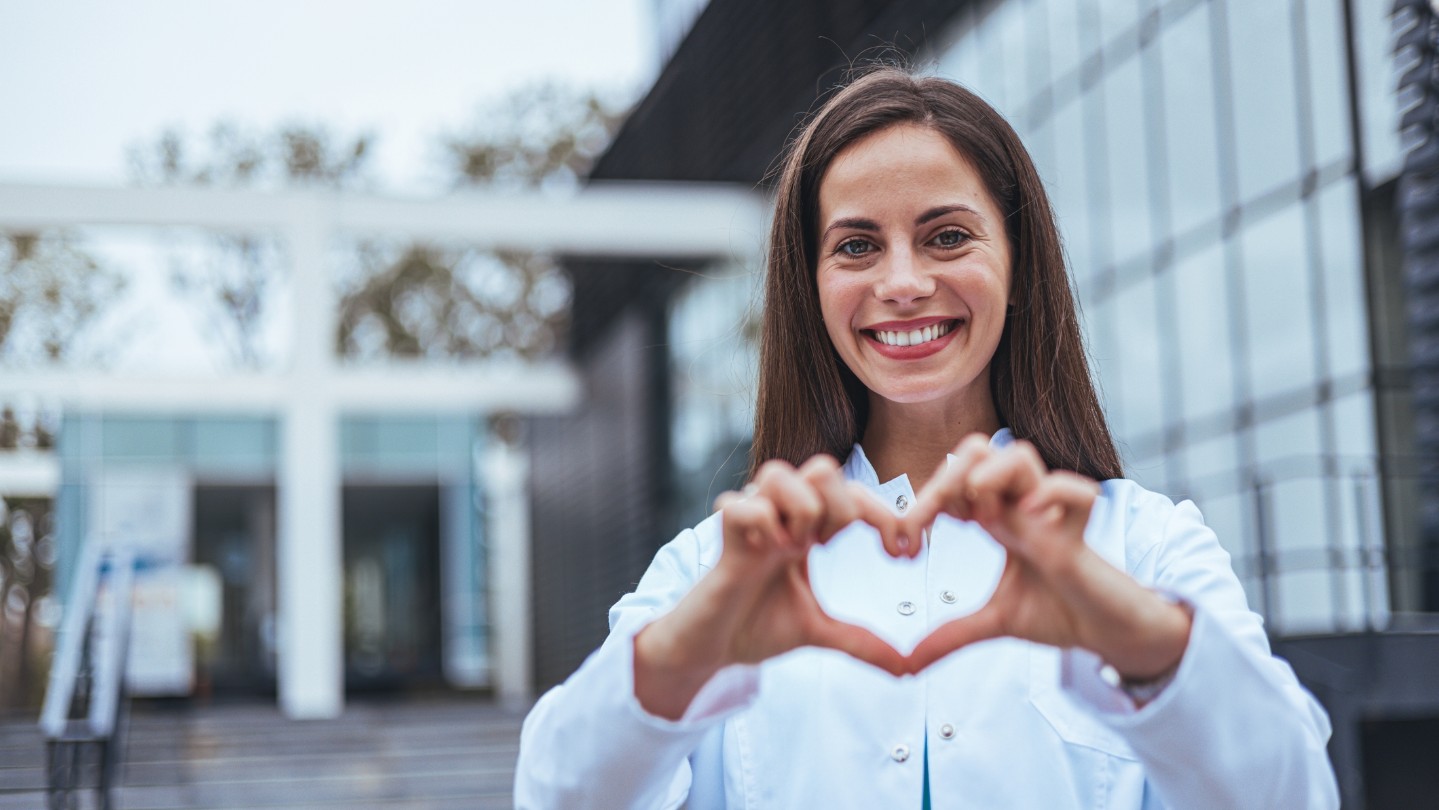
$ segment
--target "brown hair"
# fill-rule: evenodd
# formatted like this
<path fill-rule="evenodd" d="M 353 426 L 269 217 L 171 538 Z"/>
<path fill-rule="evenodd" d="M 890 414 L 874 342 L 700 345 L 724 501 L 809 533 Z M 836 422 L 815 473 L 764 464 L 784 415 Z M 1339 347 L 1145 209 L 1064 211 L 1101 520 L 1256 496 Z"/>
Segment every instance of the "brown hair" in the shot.
<path fill-rule="evenodd" d="M 768 253 L 751 476 L 766 459 L 778 458 L 797 464 L 822 451 L 843 460 L 862 434 L 867 419 L 868 391 L 838 356 L 827 335 L 820 308 L 816 279 L 819 185 L 827 169 L 839 152 L 866 136 L 895 124 L 912 123 L 934 128 L 972 162 L 1004 217 L 1013 260 L 1012 285 L 1014 301 L 990 367 L 991 388 L 1000 422 L 1034 445 L 1051 469 L 1068 469 L 1099 480 L 1122 476 L 1122 466 L 1092 382 L 1059 235 L 1044 186 L 1017 134 L 993 108 L 963 87 L 941 78 L 915 76 L 894 66 L 870 70 L 833 95 L 803 124 L 790 144 L 780 167 Z"/>

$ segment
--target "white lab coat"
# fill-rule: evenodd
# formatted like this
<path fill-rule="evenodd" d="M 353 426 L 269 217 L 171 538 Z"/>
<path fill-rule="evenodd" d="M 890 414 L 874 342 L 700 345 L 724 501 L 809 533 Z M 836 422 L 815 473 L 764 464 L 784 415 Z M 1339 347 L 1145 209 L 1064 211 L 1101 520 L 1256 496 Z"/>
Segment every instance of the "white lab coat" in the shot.
<path fill-rule="evenodd" d="M 746 808 L 894 808 L 919 810 L 927 744 L 933 810 L 965 808 L 1226 808 L 1337 808 L 1337 787 L 1324 747 L 1331 731 L 1327 715 L 1282 661 L 1271 656 L 1259 617 L 1250 611 L 1225 551 L 1191 502 L 1176 504 L 1125 479 L 1105 481 L 1084 535 L 1096 552 L 1140 581 L 1186 601 L 1195 610 L 1190 641 L 1173 681 L 1141 710 L 1104 678 L 1096 656 L 1010 639 L 990 640 L 956 652 L 916 677 L 895 678 L 834 651 L 804 648 L 762 663 L 724 669 L 701 690 L 682 719 L 674 723 L 645 713 L 633 695 L 633 635 L 668 610 L 715 564 L 723 547 L 718 514 L 662 547 L 635 590 L 610 609 L 611 636 L 566 682 L 542 696 L 524 723 L 514 797 L 518 808 Z M 923 554 L 913 562 L 886 555 L 873 529 L 856 523 L 810 554 L 810 576 L 817 599 L 834 616 L 869 627 L 904 652 L 936 626 L 980 607 L 995 587 L 1005 558 L 1001 547 L 976 524 L 941 517 Z M 866 483 L 890 504 L 916 497 L 905 476 L 882 485 L 858 446 L 844 467 L 846 477 Z"/>

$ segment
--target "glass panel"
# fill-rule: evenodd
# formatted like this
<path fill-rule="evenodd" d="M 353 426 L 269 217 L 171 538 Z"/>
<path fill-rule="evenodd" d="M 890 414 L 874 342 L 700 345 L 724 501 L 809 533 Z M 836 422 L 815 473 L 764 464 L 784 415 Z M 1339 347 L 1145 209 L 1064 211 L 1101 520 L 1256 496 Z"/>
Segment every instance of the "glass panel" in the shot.
<path fill-rule="evenodd" d="M 1252 509 L 1250 502 L 1240 493 L 1227 494 L 1201 497 L 1195 501 L 1200 508 L 1205 522 L 1215 533 L 1219 542 L 1231 556 L 1237 573 L 1244 577 L 1252 568 L 1251 545 L 1246 528 L 1247 515 Z"/>
<path fill-rule="evenodd" d="M 1332 402 L 1336 441 L 1335 451 L 1342 457 L 1349 457 L 1366 465 L 1376 456 L 1374 401 L 1373 389 L 1365 389 Z"/>
<path fill-rule="evenodd" d="M 1009 100 L 1005 94 L 1006 86 L 1004 74 L 1008 67 L 1004 63 L 1004 52 L 1002 39 L 999 32 L 1000 14 L 993 10 L 986 18 L 979 22 L 973 40 L 978 51 L 978 60 L 976 78 L 977 86 L 976 91 L 1003 115 L 1010 117 Z"/>
<path fill-rule="evenodd" d="M 1321 167 L 1348 156 L 1352 139 L 1350 127 L 1345 58 L 1343 3 L 1332 0 L 1305 0 L 1304 9 L 1310 92 L 1312 100 L 1312 119 L 1310 123 L 1314 140 L 1316 165 Z"/>
<path fill-rule="evenodd" d="M 1136 27 L 1140 13 L 1141 0 L 1097 0 L 1097 14 L 1103 42 L 1107 47 L 1118 36 Z"/>
<path fill-rule="evenodd" d="M 1254 397 L 1259 398 L 1313 384 L 1316 378 L 1311 308 L 1312 297 L 1307 269 L 1301 208 L 1297 204 L 1245 231 L 1241 239 L 1249 343 L 1251 387 Z"/>
<path fill-rule="evenodd" d="M 1363 261 L 1359 230 L 1359 215 L 1353 179 L 1345 179 L 1326 188 L 1311 201 L 1319 207 L 1320 251 L 1325 287 L 1326 326 L 1328 333 L 1330 374 L 1337 378 L 1368 371 L 1370 364 L 1370 344 Z"/>
<path fill-rule="evenodd" d="M 1033 95 L 1030 64 L 1034 59 L 1034 55 L 1026 49 L 1025 12 L 1022 2 L 1006 2 L 996 12 L 995 32 L 1000 40 L 999 46 L 1004 62 L 1005 95 L 1007 106 L 1004 113 L 1013 119 L 1022 111 Z"/>
<path fill-rule="evenodd" d="M 1080 102 L 1074 101 L 1061 108 L 1052 119 L 1055 149 L 1055 166 L 1049 186 L 1074 277 L 1087 279 L 1095 269 L 1091 233 L 1091 210 L 1099 204 L 1094 186 L 1089 182 L 1088 154 Z"/>
<path fill-rule="evenodd" d="M 1230 295 L 1223 251 L 1219 245 L 1214 246 L 1186 259 L 1174 267 L 1179 360 L 1182 385 L 1182 418 L 1188 421 L 1231 409 L 1235 403 Z"/>
<path fill-rule="evenodd" d="M 1373 186 L 1396 175 L 1403 161 L 1398 126 L 1399 117 L 1390 15 L 1392 4 L 1385 2 L 1353 2 L 1359 98 L 1367 180 Z"/>
<path fill-rule="evenodd" d="M 1052 0 L 1048 5 L 1047 14 L 1049 37 L 1049 65 L 1052 78 L 1057 81 L 1072 72 L 1078 70 L 1084 57 L 1088 54 L 1092 39 L 1085 34 L 1094 26 L 1092 14 L 1088 13 L 1087 1 L 1071 2 L 1064 0 Z"/>
<path fill-rule="evenodd" d="M 1306 571 L 1281 574 L 1277 579 L 1276 588 L 1279 606 L 1277 627 L 1286 633 L 1320 632 L 1335 629 L 1336 621 L 1332 592 L 1333 575 L 1326 571 Z"/>
<path fill-rule="evenodd" d="M 1151 277 L 1145 277 L 1117 294 L 1116 331 L 1119 362 L 1122 372 L 1119 400 L 1123 403 L 1125 438 L 1131 441 L 1159 430 L 1164 426 L 1162 387 L 1161 347 L 1156 308 L 1155 282 Z"/>
<path fill-rule="evenodd" d="M 1104 84 L 1104 102 L 1110 185 L 1110 228 L 1113 250 L 1113 262 L 1120 263 L 1136 257 L 1151 249 L 1152 241 L 1150 213 L 1152 206 L 1149 193 L 1146 165 L 1145 111 L 1138 58 L 1132 58 L 1109 74 Z"/>
<path fill-rule="evenodd" d="M 1199 5 L 1166 29 L 1159 42 L 1162 62 L 1167 154 L 1167 162 L 1170 173 L 1168 188 L 1171 224 L 1174 233 L 1185 233 L 1202 223 L 1216 219 L 1222 208 L 1211 56 L 1209 6 Z"/>
<path fill-rule="evenodd" d="M 1256 459 L 1265 472 L 1274 477 L 1284 477 L 1286 468 L 1291 471 L 1301 461 L 1311 467 L 1317 466 L 1320 449 L 1319 412 L 1317 408 L 1308 408 L 1300 412 L 1261 423 L 1254 429 L 1255 439 Z M 1292 471 L 1287 476 L 1294 477 Z"/>
<path fill-rule="evenodd" d="M 1189 444 L 1183 452 L 1186 472 L 1192 487 L 1198 491 L 1228 492 L 1234 489 L 1232 484 L 1239 467 L 1239 459 L 1236 438 L 1233 434 L 1226 434 L 1216 438 Z"/>
<path fill-rule="evenodd" d="M 107 461 L 147 459 L 169 461 L 182 461 L 185 449 L 183 426 L 175 420 L 167 418 L 129 417 L 115 417 L 107 416 L 103 418 L 102 454 Z"/>
<path fill-rule="evenodd" d="M 1089 349 L 1094 363 L 1094 375 L 1100 389 L 1099 393 L 1114 432 L 1118 438 L 1127 435 L 1123 402 L 1120 392 L 1121 370 L 1115 346 L 1118 327 L 1116 323 L 1117 297 L 1109 294 L 1096 303 L 1087 305 L 1085 310 Z"/>
<path fill-rule="evenodd" d="M 1052 181 L 1056 175 L 1053 124 L 1053 120 L 1051 116 L 1029 131 L 1022 133 L 1022 139 L 1047 189 L 1053 189 Z"/>
<path fill-rule="evenodd" d="M 1171 491 L 1170 483 L 1166 474 L 1166 465 L 1164 456 L 1150 456 L 1150 457 L 1129 463 L 1126 467 L 1126 477 L 1138 483 L 1143 487 L 1152 491 L 1162 493 Z"/>
<path fill-rule="evenodd" d="M 193 436 L 194 441 L 193 452 L 194 463 L 197 469 L 209 472 L 274 472 L 276 452 L 276 422 L 271 419 L 240 418 L 230 419 L 202 419 L 195 420 Z"/>
<path fill-rule="evenodd" d="M 1238 175 L 1241 201 L 1248 201 L 1297 177 L 1301 169 L 1299 162 L 1292 22 L 1289 3 L 1230 0 L 1226 5 L 1231 56 L 1229 85 L 1233 94 L 1234 119 L 1238 144 Z"/>
<path fill-rule="evenodd" d="M 976 32 L 973 26 L 971 10 L 967 9 L 955 15 L 962 20 L 956 27 L 956 35 L 947 48 L 939 57 L 937 67 L 939 75 L 952 79 L 981 95 L 978 65 L 979 59 L 979 50 L 976 40 Z"/>

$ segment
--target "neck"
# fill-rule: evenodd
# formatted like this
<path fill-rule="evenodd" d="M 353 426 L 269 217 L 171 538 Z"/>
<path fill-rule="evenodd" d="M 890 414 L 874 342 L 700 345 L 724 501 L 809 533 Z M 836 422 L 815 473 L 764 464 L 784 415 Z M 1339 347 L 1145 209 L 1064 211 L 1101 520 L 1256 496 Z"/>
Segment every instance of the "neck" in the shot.
<path fill-rule="evenodd" d="M 998 416 L 987 385 L 976 385 L 973 394 L 957 401 L 914 403 L 896 403 L 871 394 L 868 419 L 861 442 L 866 456 L 873 466 L 881 483 L 902 475 L 906 475 L 917 493 L 964 437 L 977 432 L 989 436 L 1000 428 Z"/>

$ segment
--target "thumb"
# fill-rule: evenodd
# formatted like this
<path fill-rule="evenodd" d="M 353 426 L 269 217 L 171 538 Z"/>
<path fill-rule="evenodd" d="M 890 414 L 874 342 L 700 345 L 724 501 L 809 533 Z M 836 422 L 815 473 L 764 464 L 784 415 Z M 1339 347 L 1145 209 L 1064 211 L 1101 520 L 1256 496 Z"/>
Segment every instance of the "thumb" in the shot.
<path fill-rule="evenodd" d="M 904 656 L 870 630 L 823 615 L 815 620 L 807 643 L 813 646 L 837 650 L 896 676 L 910 673 L 910 668 Z"/>
<path fill-rule="evenodd" d="M 1004 635 L 999 611 L 991 603 L 973 614 L 952 620 L 940 626 L 918 644 L 908 657 L 909 670 L 913 673 L 918 673 L 932 664 L 961 648 L 977 642 L 1000 637 Z"/>

